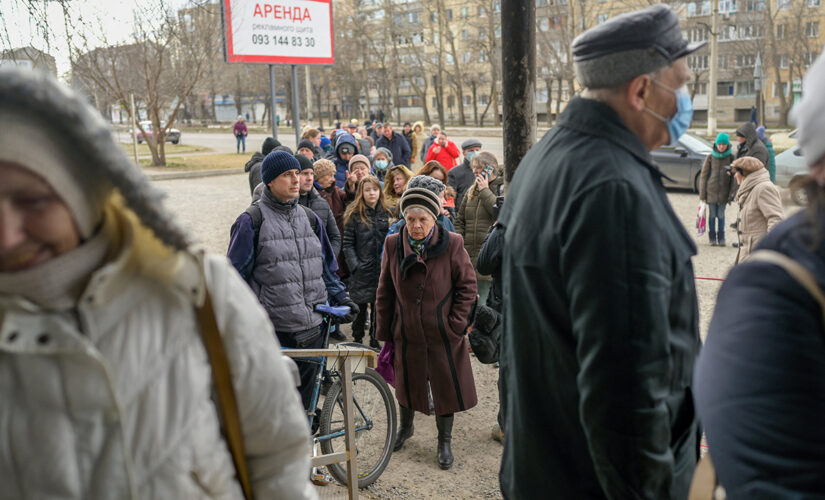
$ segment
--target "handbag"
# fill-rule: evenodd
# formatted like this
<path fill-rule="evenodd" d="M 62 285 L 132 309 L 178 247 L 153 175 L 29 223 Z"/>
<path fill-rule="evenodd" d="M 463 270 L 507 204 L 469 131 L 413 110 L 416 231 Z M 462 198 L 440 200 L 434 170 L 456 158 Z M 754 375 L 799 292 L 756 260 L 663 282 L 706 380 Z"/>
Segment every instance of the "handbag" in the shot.
<path fill-rule="evenodd" d="M 771 250 L 758 250 L 747 257 L 746 261 L 758 261 L 770 263 L 780 267 L 784 270 L 808 292 L 820 305 L 823 323 L 825 325 L 825 294 L 819 286 L 814 276 L 803 266 L 784 254 Z M 710 458 L 710 454 L 706 454 L 697 464 L 691 484 L 688 500 L 714 500 L 718 498 L 724 498 L 723 487 L 718 485 L 716 474 Z"/>
<path fill-rule="evenodd" d="M 698 235 L 701 236 L 705 234 L 707 225 L 707 204 L 701 201 L 700 202 L 698 207 L 697 214 L 696 227 Z"/>
<path fill-rule="evenodd" d="M 248 467 L 246 462 L 241 425 L 235 392 L 231 382 L 228 360 L 225 347 L 217 324 L 211 298 L 207 289 L 204 304 L 196 309 L 202 337 L 210 362 L 217 400 L 217 407 L 222 424 L 222 432 L 230 450 L 238 479 L 241 485 L 245 500 L 253 499 Z"/>
<path fill-rule="evenodd" d="M 395 378 L 393 362 L 394 358 L 394 345 L 393 341 L 389 340 L 385 341 L 379 353 L 375 370 L 383 377 L 388 384 L 394 387 Z"/>

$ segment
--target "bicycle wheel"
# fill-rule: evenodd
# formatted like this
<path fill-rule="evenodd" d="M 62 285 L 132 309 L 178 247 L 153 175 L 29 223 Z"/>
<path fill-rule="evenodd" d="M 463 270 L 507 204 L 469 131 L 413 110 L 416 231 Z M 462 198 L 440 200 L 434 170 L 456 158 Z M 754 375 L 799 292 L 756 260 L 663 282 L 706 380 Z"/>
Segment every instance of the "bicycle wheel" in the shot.
<path fill-rule="evenodd" d="M 356 457 L 358 477 L 358 487 L 363 488 L 373 483 L 381 474 L 389 463 L 396 429 L 396 408 L 394 398 L 387 383 L 374 369 L 367 368 L 365 373 L 353 373 L 353 397 L 355 404 L 353 411 L 356 430 Z M 329 388 L 320 417 L 321 450 L 326 454 L 345 451 L 344 418 L 341 380 L 339 379 Z M 331 475 L 342 484 L 347 484 L 346 462 L 327 465 Z"/>

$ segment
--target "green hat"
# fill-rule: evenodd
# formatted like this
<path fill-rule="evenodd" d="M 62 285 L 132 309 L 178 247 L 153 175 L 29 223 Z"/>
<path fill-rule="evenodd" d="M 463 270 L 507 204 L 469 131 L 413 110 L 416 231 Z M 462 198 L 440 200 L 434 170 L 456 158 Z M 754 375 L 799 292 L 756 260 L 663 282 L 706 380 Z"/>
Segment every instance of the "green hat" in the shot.
<path fill-rule="evenodd" d="M 719 133 L 714 144 L 719 145 L 721 144 L 730 145 L 729 135 L 725 133 Z"/>

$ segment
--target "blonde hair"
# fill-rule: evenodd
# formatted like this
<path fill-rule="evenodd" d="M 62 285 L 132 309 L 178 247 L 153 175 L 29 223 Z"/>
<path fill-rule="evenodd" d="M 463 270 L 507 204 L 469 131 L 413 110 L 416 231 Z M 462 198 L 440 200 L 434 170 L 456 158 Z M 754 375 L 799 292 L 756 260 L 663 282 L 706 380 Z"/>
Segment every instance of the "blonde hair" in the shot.
<path fill-rule="evenodd" d="M 309 127 L 304 130 L 302 134 L 302 139 L 310 139 L 316 137 L 321 134 L 319 130 L 315 128 Z"/>
<path fill-rule="evenodd" d="M 343 220 L 343 224 L 347 225 L 350 221 L 355 213 L 358 212 L 362 222 L 367 225 L 373 224 L 365 214 L 367 205 L 364 199 L 364 191 L 367 184 L 373 185 L 379 190 L 379 199 L 376 207 L 380 205 L 388 214 L 389 211 L 384 194 L 381 190 L 381 186 L 380 182 L 375 176 L 369 175 L 359 181 L 355 198 L 353 202 L 349 204 L 344 213 Z"/>
<path fill-rule="evenodd" d="M 393 187 L 395 175 L 403 175 L 406 179 L 407 183 L 413 176 L 413 174 L 403 163 L 392 167 L 388 170 L 384 180 L 384 195 L 388 204 L 394 207 L 401 196 L 394 193 L 394 185 Z"/>
<path fill-rule="evenodd" d="M 470 161 L 471 168 L 483 167 L 492 166 L 496 177 L 501 176 L 501 170 L 495 156 L 488 152 L 480 152 Z M 477 181 L 476 180 L 468 191 L 467 196 L 467 200 L 472 200 L 478 193 Z"/>
<path fill-rule="evenodd" d="M 336 171 L 336 167 L 334 163 L 327 159 L 319 159 L 313 164 L 314 170 L 314 175 L 316 180 L 320 179 L 327 175 L 333 174 L 334 175 Z"/>

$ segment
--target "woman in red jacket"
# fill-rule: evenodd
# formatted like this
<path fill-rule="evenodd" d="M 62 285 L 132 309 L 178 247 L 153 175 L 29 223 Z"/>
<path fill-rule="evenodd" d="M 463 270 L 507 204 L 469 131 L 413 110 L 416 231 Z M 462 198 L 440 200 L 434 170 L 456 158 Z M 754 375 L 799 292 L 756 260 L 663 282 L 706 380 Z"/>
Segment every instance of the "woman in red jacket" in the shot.
<path fill-rule="evenodd" d="M 425 162 L 433 160 L 437 161 L 448 171 L 455 165 L 460 155 L 460 152 L 456 144 L 448 140 L 445 133 L 442 131 L 435 142 L 431 146 L 426 155 Z"/>

